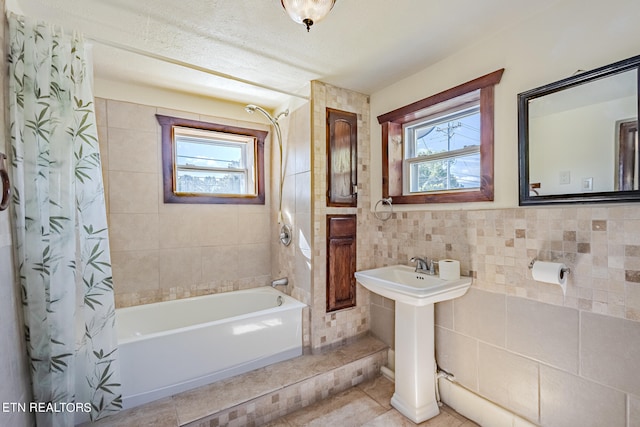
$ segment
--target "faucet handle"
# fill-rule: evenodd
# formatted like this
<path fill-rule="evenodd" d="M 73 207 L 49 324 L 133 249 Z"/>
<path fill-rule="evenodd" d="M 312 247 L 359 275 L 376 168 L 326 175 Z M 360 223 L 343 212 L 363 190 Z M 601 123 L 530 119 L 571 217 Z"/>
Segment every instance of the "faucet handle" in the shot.
<path fill-rule="evenodd" d="M 430 275 L 435 275 L 435 264 L 438 262 L 435 262 L 432 258 L 430 261 L 429 259 L 428 270 Z"/>

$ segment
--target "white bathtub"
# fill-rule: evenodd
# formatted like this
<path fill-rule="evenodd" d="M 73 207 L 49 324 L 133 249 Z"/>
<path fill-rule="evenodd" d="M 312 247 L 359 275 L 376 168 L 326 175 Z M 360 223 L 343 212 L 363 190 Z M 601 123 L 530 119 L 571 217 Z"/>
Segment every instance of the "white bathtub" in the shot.
<path fill-rule="evenodd" d="M 297 356 L 302 355 L 302 310 L 306 305 L 273 288 L 267 286 L 259 288 L 117 309 L 116 313 L 124 409 L 132 407 Z"/>

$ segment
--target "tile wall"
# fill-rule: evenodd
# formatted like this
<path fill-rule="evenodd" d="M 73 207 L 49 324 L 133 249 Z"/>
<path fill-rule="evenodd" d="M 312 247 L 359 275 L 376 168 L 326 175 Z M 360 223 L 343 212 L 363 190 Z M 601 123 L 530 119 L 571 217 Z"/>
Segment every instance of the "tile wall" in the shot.
<path fill-rule="evenodd" d="M 281 245 L 279 238 L 280 228 L 278 224 L 279 162 L 279 148 L 274 140 L 271 156 L 272 166 L 271 193 L 273 197 L 271 220 L 273 225 L 271 235 L 271 246 L 274 277 L 289 277 L 289 286 L 287 292 L 300 301 L 310 305 L 311 301 L 311 246 L 313 239 L 311 232 L 311 167 L 310 116 L 310 104 L 307 102 L 295 109 L 291 108 L 288 117 L 282 117 L 279 121 L 282 130 L 284 175 L 282 212 L 283 222 L 292 228 L 292 243 L 288 246 Z M 303 346 L 310 347 L 310 307 L 303 310 Z"/>
<path fill-rule="evenodd" d="M 313 197 L 312 201 L 313 231 L 313 252 L 312 338 L 312 347 L 316 349 L 342 343 L 351 338 L 369 330 L 369 292 L 358 285 L 356 299 L 357 303 L 356 307 L 330 313 L 326 313 L 326 214 L 359 214 L 357 230 L 357 269 L 365 269 L 372 260 L 370 247 L 360 244 L 360 236 L 367 234 L 366 223 L 362 221 L 361 214 L 365 211 L 364 206 L 369 206 L 369 183 L 370 179 L 367 165 L 369 161 L 369 128 L 370 112 L 368 96 L 329 85 L 315 80 L 311 85 L 312 101 L 312 134 L 313 138 L 312 157 L 312 181 Z M 326 148 L 326 107 L 357 113 L 358 128 L 358 208 L 331 208 L 326 206 L 327 183 Z"/>
<path fill-rule="evenodd" d="M 463 386 L 536 423 L 557 426 L 639 426 L 640 388 L 640 326 L 639 320 L 640 210 L 632 205 L 622 206 L 592 206 L 397 213 L 391 221 L 371 223 L 367 244 L 374 245 L 376 265 L 407 263 L 412 255 L 425 255 L 436 259 L 453 258 L 461 260 L 461 271 L 474 277 L 472 288 L 465 297 L 436 305 L 436 338 L 437 360 L 442 368 L 453 373 Z M 565 297 L 559 286 L 533 281 L 528 265 L 533 257 L 545 260 L 561 260 L 572 268 Z M 388 344 L 393 345 L 393 302 L 380 297 L 371 297 L 371 330 Z"/>
<path fill-rule="evenodd" d="M 437 305 L 436 324 L 436 357 L 440 367 L 454 374 L 459 383 L 470 390 L 540 425 L 564 427 L 583 426 L 609 426 L 630 427 L 639 425 L 640 391 L 640 328 L 637 322 L 563 306 L 548 304 L 525 298 L 471 288 L 469 293 L 462 298 Z"/>
<path fill-rule="evenodd" d="M 112 262 L 117 307 L 128 306 L 199 295 L 254 287 L 268 284 L 271 278 L 270 194 L 265 205 L 219 205 L 163 204 L 160 129 L 155 117 L 155 113 L 271 131 L 266 125 L 168 110 L 162 108 L 98 98 L 96 104 L 107 204 Z M 265 176 L 270 176 L 270 163 L 265 161 Z M 270 153 L 271 143 L 268 137 L 265 151 Z"/>
<path fill-rule="evenodd" d="M 18 285 L 16 281 L 13 260 L 13 252 L 10 210 L 0 211 L 0 340 L 2 344 L 0 348 L 0 402 L 3 406 L 0 412 L 0 425 L 23 426 L 29 426 L 33 424 L 32 414 L 12 410 L 11 406 L 4 407 L 8 404 L 29 402 L 31 393 L 26 361 L 27 357 L 23 337 L 22 311 L 19 299 Z M 5 114 L 0 114 L 0 128 L 5 129 L 0 136 L 0 152 L 7 154 L 10 146 Z M 5 35 L 6 19 L 2 19 L 0 26 L 0 55 L 5 59 Z M 6 73 L 0 73 L 0 80 L 3 90 L 0 100 L 0 111 L 5 111 L 6 87 Z M 4 0 L 0 0 L 0 9 L 4 10 Z"/>

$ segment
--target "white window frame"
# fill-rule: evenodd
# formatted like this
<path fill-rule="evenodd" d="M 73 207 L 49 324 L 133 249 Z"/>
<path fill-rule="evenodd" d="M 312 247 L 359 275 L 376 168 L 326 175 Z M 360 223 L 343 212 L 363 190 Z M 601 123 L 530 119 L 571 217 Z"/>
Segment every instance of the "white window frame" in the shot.
<path fill-rule="evenodd" d="M 173 158 L 174 176 L 177 181 L 178 171 L 218 172 L 224 173 L 226 172 L 239 173 L 243 175 L 245 179 L 244 191 L 238 193 L 195 193 L 209 196 L 238 197 L 257 196 L 256 165 L 256 138 L 251 136 L 238 135 L 208 130 L 198 129 L 180 126 L 173 126 Z M 223 168 L 217 167 L 178 165 L 177 160 L 180 154 L 178 151 L 178 142 L 182 140 L 192 143 L 203 144 L 215 146 L 240 146 L 242 154 L 241 168 Z M 186 193 L 178 191 L 176 181 L 175 187 L 177 196 Z"/>
<path fill-rule="evenodd" d="M 454 108 L 446 113 L 434 115 L 414 121 L 403 124 L 404 159 L 403 162 L 403 195 L 433 194 L 433 193 L 475 189 L 480 187 L 467 187 L 462 189 L 452 188 L 443 190 L 425 191 L 411 191 L 411 183 L 415 178 L 411 172 L 411 167 L 415 164 L 423 163 L 440 160 L 453 159 L 474 154 L 480 155 L 480 135 L 478 138 L 478 144 L 454 150 L 427 155 L 416 155 L 415 151 L 416 141 L 415 136 L 418 130 L 426 127 L 430 127 L 445 123 L 474 114 L 480 114 L 480 105 L 479 100 L 472 106 L 466 105 Z M 481 178 L 479 170 L 478 182 Z"/>

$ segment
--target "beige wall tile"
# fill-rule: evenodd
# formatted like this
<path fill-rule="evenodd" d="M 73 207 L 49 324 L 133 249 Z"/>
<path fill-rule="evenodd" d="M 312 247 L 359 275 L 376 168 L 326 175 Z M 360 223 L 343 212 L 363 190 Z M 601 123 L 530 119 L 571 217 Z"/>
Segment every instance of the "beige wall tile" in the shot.
<path fill-rule="evenodd" d="M 98 126 L 107 126 L 107 100 L 103 98 L 95 97 L 94 100 L 94 109 L 96 117 L 96 122 Z"/>
<path fill-rule="evenodd" d="M 159 289 L 159 254 L 157 250 L 143 251 L 111 251 L 112 270 L 114 286 L 116 294 L 132 293 L 144 291 L 155 290 Z"/>
<path fill-rule="evenodd" d="M 309 104 L 305 104 L 297 110 L 295 115 L 293 117 L 293 133 L 290 133 L 290 138 L 295 146 L 295 173 L 305 172 L 311 170 L 311 144 L 310 139 L 311 129 Z"/>
<path fill-rule="evenodd" d="M 123 251 L 159 249 L 159 225 L 158 216 L 153 214 L 109 214 L 109 227 L 110 246 L 112 251 Z"/>
<path fill-rule="evenodd" d="M 135 129 L 126 129 L 114 128 L 110 126 L 108 130 L 109 162 L 109 170 L 114 171 L 145 172 L 150 173 L 160 173 L 161 169 L 159 161 L 159 155 L 160 143 L 158 133 L 154 131 L 152 132 Z"/>
<path fill-rule="evenodd" d="M 296 212 L 296 192 L 295 188 L 296 180 L 296 175 L 287 175 L 284 180 L 282 204 L 282 213 L 286 223 L 290 221 L 293 222 L 294 217 Z M 274 194 L 274 209 L 277 213 L 278 205 L 278 198 L 277 194 Z"/>
<path fill-rule="evenodd" d="M 295 175 L 295 209 L 296 213 L 310 213 L 311 211 L 311 172 L 304 172 Z"/>
<path fill-rule="evenodd" d="M 540 365 L 540 423 L 545 426 L 562 427 L 603 427 L 624 427 L 626 423 L 626 397 L 623 393 L 556 369 Z"/>
<path fill-rule="evenodd" d="M 284 175 L 293 175 L 296 173 L 295 166 L 298 147 L 294 138 L 291 119 L 292 118 L 288 117 L 279 122 L 281 127 L 282 135 L 282 158 L 284 171 Z M 274 154 L 273 157 L 273 164 L 274 170 L 279 170 L 280 152 L 279 145 L 275 129 L 270 134 Z M 274 176 L 277 176 L 277 172 Z"/>
<path fill-rule="evenodd" d="M 439 366 L 448 372 L 454 374 L 458 382 L 469 389 L 474 391 L 478 391 L 478 341 L 474 339 L 449 330 L 441 327 L 437 326 L 435 335 L 436 359 Z"/>
<path fill-rule="evenodd" d="M 479 346 L 478 371 L 478 385 L 480 394 L 499 404 L 512 410 L 522 416 L 534 421 L 538 421 L 538 364 L 532 360 L 521 357 L 509 352 L 481 342 Z"/>
<path fill-rule="evenodd" d="M 311 291 L 312 259 L 312 251 L 311 246 L 312 242 L 311 229 L 311 214 L 296 214 L 296 218 L 292 245 L 295 245 L 294 252 L 295 259 L 294 264 L 294 275 L 296 282 L 296 286 L 301 288 L 309 292 Z"/>
<path fill-rule="evenodd" d="M 191 246 L 210 246 L 231 245 L 238 244 L 238 236 L 240 224 L 238 210 L 238 206 L 231 206 L 226 209 L 221 210 L 214 215 L 206 213 L 199 213 L 196 217 L 196 221 L 192 224 L 191 233 L 193 237 Z"/>
<path fill-rule="evenodd" d="M 126 102 L 111 100 L 107 100 L 107 114 L 109 127 L 124 129 L 136 129 L 140 131 L 155 132 L 159 125 L 155 116 L 156 108 L 154 107 Z"/>
<path fill-rule="evenodd" d="M 297 249 L 295 259 L 294 272 L 295 286 L 310 293 L 311 289 L 311 261 L 304 256 L 299 249 Z"/>
<path fill-rule="evenodd" d="M 269 216 L 259 213 L 240 213 L 238 217 L 238 233 L 235 240 L 240 244 L 257 243 L 266 243 L 270 242 L 271 234 L 271 221 Z"/>
<path fill-rule="evenodd" d="M 209 282 L 238 279 L 241 275 L 240 268 L 249 260 L 239 259 L 240 254 L 238 246 L 217 246 L 215 247 L 203 247 L 201 252 L 202 260 L 202 279 L 204 283 Z"/>
<path fill-rule="evenodd" d="M 590 313 L 582 312 L 581 317 L 581 337 L 580 364 L 582 376 L 636 395 L 640 395 L 640 365 L 640 326 L 638 322 Z"/>
<path fill-rule="evenodd" d="M 202 263 L 201 248 L 193 248 L 189 248 L 167 249 L 159 251 L 159 285 L 161 289 L 169 289 L 175 287 L 189 288 L 200 283 L 202 278 Z"/>
<path fill-rule="evenodd" d="M 197 213 L 191 212 L 183 208 L 181 213 L 166 214 L 162 213 L 158 216 L 159 228 L 159 247 L 164 249 L 171 248 L 183 248 L 195 246 L 200 246 L 195 243 L 196 238 L 200 232 L 200 228 L 198 224 L 199 217 Z"/>
<path fill-rule="evenodd" d="M 478 290 L 470 288 L 468 292 L 462 297 L 455 299 L 453 303 L 454 317 L 454 329 L 458 332 L 475 337 L 486 342 L 498 345 L 504 346 L 505 342 L 505 332 L 506 310 L 505 295 Z"/>
<path fill-rule="evenodd" d="M 109 186 L 112 190 L 109 194 L 109 208 L 111 213 L 158 213 L 157 174 L 149 173 L 143 173 L 112 171 L 109 174 Z"/>
<path fill-rule="evenodd" d="M 435 305 L 435 324 L 443 327 L 449 329 L 454 329 L 453 318 L 453 300 L 446 301 L 440 302 Z"/>
<path fill-rule="evenodd" d="M 395 337 L 395 311 L 383 306 L 371 304 L 370 308 L 371 312 L 371 320 L 370 329 L 372 333 L 390 347 L 394 349 Z"/>
<path fill-rule="evenodd" d="M 578 340 L 579 326 L 578 311 L 570 308 L 561 307 L 516 297 L 507 297 L 507 316 L 506 320 L 507 342 L 506 347 L 513 351 L 549 364 L 570 372 L 578 373 Z"/>
<path fill-rule="evenodd" d="M 239 269 L 238 273 L 240 278 L 267 275 L 271 275 L 270 247 L 270 243 L 258 243 L 256 244 L 238 245 Z"/>

